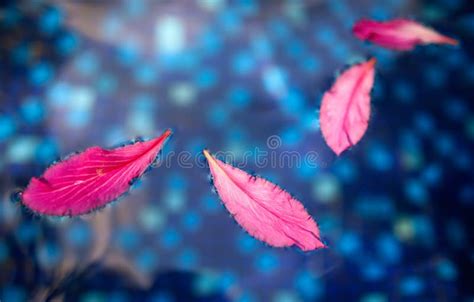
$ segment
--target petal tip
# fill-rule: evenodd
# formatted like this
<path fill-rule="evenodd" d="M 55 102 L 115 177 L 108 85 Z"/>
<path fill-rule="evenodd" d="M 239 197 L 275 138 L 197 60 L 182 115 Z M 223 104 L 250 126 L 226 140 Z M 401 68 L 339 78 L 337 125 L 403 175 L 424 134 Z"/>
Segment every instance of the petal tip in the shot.
<path fill-rule="evenodd" d="M 214 161 L 213 160 L 213 158 L 208 149 L 205 149 L 202 151 L 204 155 L 208 162 Z"/>
<path fill-rule="evenodd" d="M 163 133 L 162 137 L 165 139 L 170 138 L 168 137 L 172 136 L 173 132 L 171 128 L 169 128 Z"/>

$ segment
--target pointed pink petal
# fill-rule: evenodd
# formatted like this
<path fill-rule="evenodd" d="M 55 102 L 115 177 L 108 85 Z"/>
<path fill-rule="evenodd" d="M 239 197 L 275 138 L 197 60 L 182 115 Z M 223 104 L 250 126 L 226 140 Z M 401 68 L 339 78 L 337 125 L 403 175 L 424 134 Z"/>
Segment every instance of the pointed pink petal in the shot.
<path fill-rule="evenodd" d="M 264 179 L 252 176 L 243 171 L 225 163 L 211 156 L 208 151 L 204 149 L 204 154 L 207 159 L 216 189 L 223 203 L 239 224 L 254 237 L 275 247 L 285 247 L 296 245 L 304 251 L 312 250 L 325 247 L 320 239 L 319 230 L 315 222 L 307 212 L 302 204 L 278 186 Z"/>
<path fill-rule="evenodd" d="M 168 129 L 163 135 L 152 140 L 144 142 L 140 142 L 110 150 L 94 147 L 89 148 L 83 152 L 72 156 L 48 168 L 41 177 L 32 179 L 22 195 L 22 203 L 35 212 L 48 215 L 69 215 L 74 216 L 84 214 L 101 207 L 114 200 L 127 191 L 132 181 L 143 174 L 148 167 L 154 162 L 159 152 L 162 148 L 167 138 L 172 134 Z"/>
<path fill-rule="evenodd" d="M 370 113 L 370 92 L 373 86 L 375 73 L 374 68 L 376 60 L 372 59 L 367 62 L 353 66 L 342 74 L 338 78 L 332 88 L 324 94 L 322 101 L 320 112 L 320 125 L 324 139 L 331 149 L 338 155 L 348 148 L 358 143 L 367 130 Z"/>
<path fill-rule="evenodd" d="M 367 40 L 386 48 L 397 50 L 412 50 L 416 45 L 435 44 L 442 44 L 457 45 L 458 41 L 443 35 L 414 21 L 402 19 L 397 19 L 384 22 L 362 19 L 355 24 L 353 28 L 353 32 L 356 37 L 362 40 Z"/>

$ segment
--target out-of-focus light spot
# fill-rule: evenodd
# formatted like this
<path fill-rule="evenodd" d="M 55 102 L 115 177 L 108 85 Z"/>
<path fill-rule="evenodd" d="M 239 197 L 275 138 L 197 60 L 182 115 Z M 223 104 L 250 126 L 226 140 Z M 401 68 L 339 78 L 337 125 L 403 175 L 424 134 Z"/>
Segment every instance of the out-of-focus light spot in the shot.
<path fill-rule="evenodd" d="M 186 34 L 184 24 L 177 17 L 171 16 L 167 16 L 158 18 L 155 28 L 155 43 L 157 51 L 160 53 L 168 55 L 177 53 L 184 49 L 185 45 L 185 36 Z"/>
<path fill-rule="evenodd" d="M 284 71 L 280 68 L 276 66 L 270 66 L 263 69 L 262 78 L 263 83 L 264 87 L 268 94 L 272 95 L 273 97 L 278 98 L 283 97 L 287 92 L 287 77 Z"/>
<path fill-rule="evenodd" d="M 412 179 L 405 182 L 404 188 L 405 194 L 410 201 L 414 204 L 420 206 L 424 205 L 428 202 L 429 198 L 429 194 L 422 182 L 419 181 L 414 179 Z"/>
<path fill-rule="evenodd" d="M 340 252 L 347 257 L 351 257 L 355 255 L 355 254 L 359 252 L 362 245 L 360 239 L 358 235 L 352 232 L 347 232 L 342 235 L 340 239 L 337 247 Z"/>
<path fill-rule="evenodd" d="M 403 295 L 409 296 L 413 296 L 421 294 L 424 289 L 425 286 L 423 281 L 420 277 L 414 276 L 409 276 L 404 278 L 403 278 L 400 283 L 400 290 Z"/>
<path fill-rule="evenodd" d="M 182 251 L 178 257 L 178 261 L 179 267 L 183 268 L 184 269 L 190 269 L 194 267 L 198 264 L 198 254 L 193 249 L 187 248 Z"/>
<path fill-rule="evenodd" d="M 116 77 L 110 74 L 101 74 L 98 79 L 96 83 L 96 87 L 98 92 L 104 95 L 110 94 L 116 90 L 118 86 L 118 83 Z"/>
<path fill-rule="evenodd" d="M 31 125 L 35 125 L 42 121 L 44 117 L 45 113 L 45 111 L 42 103 L 38 98 L 34 97 L 28 97 L 23 101 L 21 105 L 20 110 L 22 117 L 27 123 Z"/>
<path fill-rule="evenodd" d="M 41 244 L 39 248 L 38 255 L 37 255 L 39 263 L 44 266 L 50 268 L 54 266 L 61 260 L 62 254 L 60 247 L 60 246 L 55 243 L 51 242 L 46 242 L 42 244 Z"/>
<path fill-rule="evenodd" d="M 15 64 L 22 65 L 26 65 L 31 59 L 32 55 L 32 51 L 28 43 L 22 43 L 12 49 L 11 58 L 11 59 Z"/>
<path fill-rule="evenodd" d="M 176 213 L 182 211 L 186 203 L 186 195 L 184 191 L 177 189 L 168 189 L 165 193 L 163 199 L 167 209 L 171 212 Z"/>
<path fill-rule="evenodd" d="M 19 136 L 14 139 L 11 142 L 7 147 L 6 156 L 8 162 L 18 164 L 23 164 L 32 160 L 34 156 L 39 142 L 37 138 L 32 136 Z"/>
<path fill-rule="evenodd" d="M 148 64 L 142 64 L 137 66 L 134 70 L 134 78 L 137 83 L 144 86 L 151 85 L 157 81 L 157 72 L 153 66 Z"/>
<path fill-rule="evenodd" d="M 203 272 L 196 277 L 193 282 L 193 291 L 198 294 L 200 295 L 204 295 L 209 294 L 215 291 L 218 287 L 219 283 L 218 276 L 215 274 L 211 272 Z"/>
<path fill-rule="evenodd" d="M 299 115 L 300 112 L 304 109 L 306 100 L 304 95 L 300 90 L 294 89 L 290 89 L 288 93 L 285 98 L 281 99 L 279 103 L 285 113 L 286 114 L 295 115 Z"/>
<path fill-rule="evenodd" d="M 469 139 L 470 138 L 472 141 L 474 138 L 474 116 L 472 116 L 467 119 L 466 120 L 466 127 L 465 125 L 467 135 Z"/>
<path fill-rule="evenodd" d="M 115 241 L 119 248 L 125 251 L 131 251 L 136 249 L 139 245 L 141 241 L 140 235 L 136 230 L 131 227 L 121 227 L 116 233 Z"/>
<path fill-rule="evenodd" d="M 263 272 L 261 273 L 269 274 L 273 273 L 278 269 L 279 265 L 279 260 L 277 256 L 273 253 L 269 252 L 265 252 L 257 257 L 255 260 L 255 265 L 258 271 Z"/>
<path fill-rule="evenodd" d="M 433 164 L 426 166 L 426 168 L 422 171 L 421 175 L 421 179 L 423 183 L 429 186 L 433 186 L 437 185 L 441 181 L 443 174 L 443 170 L 441 166 L 437 164 Z"/>
<path fill-rule="evenodd" d="M 220 278 L 220 288 L 221 288 L 226 291 L 232 288 L 237 282 L 237 277 L 233 272 L 229 272 L 227 271 L 223 273 Z"/>
<path fill-rule="evenodd" d="M 298 273 L 295 277 L 294 286 L 299 293 L 305 301 L 313 301 L 320 297 L 323 293 L 323 287 L 319 279 L 316 278 L 311 271 L 303 270 Z"/>
<path fill-rule="evenodd" d="M 71 89 L 71 85 L 65 82 L 57 82 L 52 84 L 49 88 L 47 92 L 47 96 L 49 104 L 54 107 L 60 107 L 66 105 L 68 101 L 68 97 L 70 93 Z"/>
<path fill-rule="evenodd" d="M 373 143 L 369 145 L 368 150 L 366 157 L 367 162 L 369 166 L 376 170 L 381 171 L 389 171 L 393 167 L 394 161 L 393 157 L 388 148 L 384 145 L 380 143 Z"/>
<path fill-rule="evenodd" d="M 76 87 L 71 87 L 70 92 L 68 99 L 67 116 L 66 116 L 68 124 L 73 128 L 79 128 L 83 127 L 89 123 L 92 109 L 94 105 L 96 98 L 95 91 L 87 87 L 78 86 Z"/>
<path fill-rule="evenodd" d="M 194 85 L 183 82 L 182 83 L 178 83 L 171 86 L 169 90 L 169 96 L 173 102 L 175 104 L 179 106 L 184 106 L 183 107 L 191 105 L 195 100 L 196 96 L 196 90 Z"/>
<path fill-rule="evenodd" d="M 301 142 L 302 138 L 302 134 L 300 130 L 299 129 L 295 129 L 295 127 L 289 127 L 285 129 L 280 133 L 281 140 L 285 143 L 285 145 L 294 147 L 295 146 Z"/>
<path fill-rule="evenodd" d="M 152 294 L 151 299 L 150 301 L 153 302 L 176 302 L 176 301 L 173 295 L 170 293 L 166 291 L 161 290 L 157 292 Z"/>
<path fill-rule="evenodd" d="M 239 75 L 247 75 L 253 71 L 255 67 L 255 61 L 251 53 L 245 52 L 239 52 L 233 57 L 232 62 L 232 68 L 235 73 Z"/>
<path fill-rule="evenodd" d="M 190 212 L 185 213 L 182 219 L 182 223 L 184 228 L 189 231 L 194 232 L 198 230 L 201 225 L 201 217 L 198 212 L 192 211 L 188 211 Z"/>
<path fill-rule="evenodd" d="M 401 218 L 397 219 L 394 226 L 394 230 L 397 237 L 402 241 L 409 241 L 413 239 L 415 235 L 415 228 L 412 220 L 408 218 Z"/>
<path fill-rule="evenodd" d="M 108 302 L 126 302 L 131 300 L 130 296 L 124 291 L 120 290 L 118 290 L 110 292 L 107 298 L 108 298 Z"/>
<path fill-rule="evenodd" d="M 327 174 L 319 174 L 315 179 L 313 183 L 313 190 L 312 190 L 314 198 L 320 202 L 325 203 L 331 203 L 337 201 L 340 196 L 340 185 L 338 180 L 334 176 Z"/>
<path fill-rule="evenodd" d="M 144 94 L 141 94 L 132 100 L 131 108 L 127 117 L 127 125 L 131 133 L 135 136 L 139 136 L 150 137 L 154 135 L 156 131 L 155 126 L 154 116 L 155 108 L 155 103 L 152 97 Z"/>
<path fill-rule="evenodd" d="M 202 89 L 207 89 L 211 88 L 215 86 L 219 80 L 218 72 L 214 69 L 207 68 L 200 71 L 195 74 L 195 81 L 194 81 L 197 86 L 198 87 Z"/>
<path fill-rule="evenodd" d="M 38 162 L 45 165 L 49 164 L 55 160 L 58 159 L 59 155 L 59 148 L 56 141 L 51 138 L 46 137 L 46 138 L 41 141 L 37 146 L 36 153 L 35 151 L 36 158 Z"/>
<path fill-rule="evenodd" d="M 401 246 L 394 236 L 390 234 L 384 234 L 379 236 L 376 242 L 376 248 L 379 258 L 390 264 L 396 263 L 400 260 L 402 251 Z"/>
<path fill-rule="evenodd" d="M 240 294 L 236 300 L 236 302 L 257 302 L 257 301 L 251 292 L 244 292 Z"/>
<path fill-rule="evenodd" d="M 435 242 L 434 230 L 432 222 L 429 217 L 420 215 L 413 218 L 413 223 L 415 231 L 416 240 L 417 244 L 419 244 L 423 245 L 427 247 L 432 247 Z"/>
<path fill-rule="evenodd" d="M 446 81 L 446 72 L 440 67 L 436 65 L 431 65 L 433 66 L 425 66 L 425 70 L 424 70 L 423 74 L 428 85 L 432 87 L 439 87 L 443 85 Z"/>
<path fill-rule="evenodd" d="M 218 212 L 222 207 L 221 203 L 219 202 L 218 198 L 210 195 L 204 195 L 201 199 L 201 203 L 205 211 L 210 214 L 214 214 Z"/>
<path fill-rule="evenodd" d="M 401 163 L 404 169 L 409 170 L 417 170 L 421 168 L 423 164 L 424 160 L 420 141 L 417 136 L 411 132 L 407 132 L 402 134 L 400 141 L 401 155 Z"/>
<path fill-rule="evenodd" d="M 66 238 L 69 243 L 70 244 L 75 247 L 84 247 L 88 246 L 91 242 L 92 236 L 92 232 L 89 225 L 81 221 L 82 222 L 74 222 L 67 228 L 66 233 Z"/>
<path fill-rule="evenodd" d="M 396 211 L 393 200 L 389 196 L 383 195 L 365 195 L 365 194 L 358 197 L 354 206 L 355 212 L 361 217 L 365 219 L 378 220 L 384 220 L 389 219 L 393 216 Z"/>
<path fill-rule="evenodd" d="M 444 111 L 447 116 L 452 119 L 456 121 L 462 121 L 467 113 L 470 111 L 467 107 L 466 109 L 466 102 L 462 100 L 456 99 L 447 99 L 444 103 Z"/>
<path fill-rule="evenodd" d="M 216 104 L 212 106 L 208 112 L 207 117 L 209 121 L 210 124 L 216 127 L 221 127 L 225 126 L 225 125 L 228 120 L 229 115 L 229 111 L 220 104 Z"/>
<path fill-rule="evenodd" d="M 16 131 L 16 127 L 14 119 L 10 116 L 8 115 L 0 114 L 0 142 L 2 142 L 6 140 L 12 136 L 15 132 Z"/>
<path fill-rule="evenodd" d="M 372 260 L 368 262 L 363 264 L 363 267 L 361 267 L 362 273 L 365 279 L 369 281 L 377 281 L 384 277 L 386 272 L 384 266 L 381 264 Z"/>
<path fill-rule="evenodd" d="M 413 85 L 408 82 L 404 80 L 399 80 L 394 83 L 394 87 L 393 89 L 395 97 L 401 102 L 406 103 L 411 103 L 415 97 L 415 91 Z"/>
<path fill-rule="evenodd" d="M 247 107 L 251 101 L 252 95 L 250 91 L 243 87 L 238 86 L 230 89 L 229 94 L 228 92 L 228 97 L 233 106 L 239 109 L 241 109 Z"/>
<path fill-rule="evenodd" d="M 172 228 L 166 228 L 161 235 L 161 239 L 160 242 L 162 247 L 169 249 L 175 248 L 181 242 L 182 238 L 181 234 L 176 230 Z"/>
<path fill-rule="evenodd" d="M 161 229 L 165 225 L 166 221 L 166 216 L 157 206 L 148 205 L 148 206 L 141 208 L 138 215 L 140 224 L 146 231 L 155 232 Z"/>
<path fill-rule="evenodd" d="M 302 300 L 298 297 L 296 293 L 289 291 L 279 291 L 275 293 L 273 297 L 272 302 L 301 302 Z"/>
<path fill-rule="evenodd" d="M 206 29 L 202 34 L 200 37 L 199 42 L 202 44 L 200 45 L 203 49 L 203 51 L 206 56 L 213 56 L 217 54 L 223 47 L 223 43 L 222 38 L 215 30 L 211 29 Z"/>
<path fill-rule="evenodd" d="M 140 56 L 140 49 L 139 45 L 135 42 L 130 41 L 122 42 L 122 44 L 119 44 L 116 50 L 117 60 L 119 63 L 125 66 L 132 66 L 137 63 L 138 60 Z"/>
<path fill-rule="evenodd" d="M 313 74 L 321 70 L 322 66 L 322 64 L 320 60 L 316 57 L 307 55 L 302 61 L 300 67 L 301 65 L 302 70 L 310 74 Z"/>
<path fill-rule="evenodd" d="M 219 21 L 219 25 L 220 27 L 221 25 L 225 32 L 229 34 L 230 35 L 236 34 L 240 29 L 242 24 L 242 21 L 239 14 L 237 13 L 235 9 L 231 9 L 229 8 L 220 12 L 218 16 Z"/>
<path fill-rule="evenodd" d="M 438 152 L 443 156 L 447 156 L 453 153 L 455 149 L 455 144 L 451 135 L 447 133 L 440 133 L 436 141 L 435 142 L 435 147 Z"/>
<path fill-rule="evenodd" d="M 97 291 L 88 291 L 80 295 L 80 297 L 79 301 L 82 302 L 105 302 L 107 301 L 107 297 L 105 293 Z"/>
<path fill-rule="evenodd" d="M 326 26 L 326 27 L 319 28 L 317 32 L 316 30 L 316 39 L 318 43 L 329 45 L 334 45 L 334 44 L 336 37 L 336 33 L 334 32 L 332 28 Z"/>
<path fill-rule="evenodd" d="M 72 54 L 76 49 L 77 51 L 80 41 L 78 37 L 78 36 L 71 32 L 67 33 L 63 33 L 61 37 L 59 37 L 56 42 L 55 45 L 58 51 L 61 55 L 66 56 Z"/>
<path fill-rule="evenodd" d="M 368 293 L 362 297 L 360 302 L 384 302 L 388 301 L 388 299 L 386 295 L 382 293 Z"/>
<path fill-rule="evenodd" d="M 357 178 L 358 172 L 357 167 L 354 162 L 349 159 L 342 158 L 338 158 L 334 164 L 333 164 L 332 168 L 339 179 L 340 179 L 345 182 L 352 182 Z"/>
<path fill-rule="evenodd" d="M 39 28 L 42 32 L 47 34 L 51 34 L 58 30 L 61 24 L 63 19 L 63 13 L 58 9 L 60 8 L 51 6 L 51 7 L 46 10 L 40 17 L 39 22 Z"/>
<path fill-rule="evenodd" d="M 156 266 L 157 260 L 157 252 L 149 248 L 146 248 L 140 251 L 139 251 L 135 257 L 135 265 L 138 269 L 140 271 L 144 273 L 148 273 L 153 272 Z"/>
<path fill-rule="evenodd" d="M 198 0 L 198 4 L 205 10 L 212 11 L 217 11 L 225 7 L 225 0 Z"/>
<path fill-rule="evenodd" d="M 46 84 L 53 78 L 54 70 L 50 63 L 43 62 L 35 65 L 30 69 L 29 74 L 29 78 L 31 83 L 36 86 L 43 86 Z"/>
<path fill-rule="evenodd" d="M 435 123 L 434 119 L 430 114 L 422 112 L 415 115 L 415 119 L 414 122 L 415 126 L 419 133 L 423 134 L 424 135 L 428 135 L 432 134 L 435 130 Z"/>
<path fill-rule="evenodd" d="M 457 269 L 453 262 L 448 259 L 444 258 L 445 259 L 440 259 L 436 264 L 436 270 L 439 277 L 440 278 L 447 281 L 452 281 L 456 279 L 458 275 Z"/>

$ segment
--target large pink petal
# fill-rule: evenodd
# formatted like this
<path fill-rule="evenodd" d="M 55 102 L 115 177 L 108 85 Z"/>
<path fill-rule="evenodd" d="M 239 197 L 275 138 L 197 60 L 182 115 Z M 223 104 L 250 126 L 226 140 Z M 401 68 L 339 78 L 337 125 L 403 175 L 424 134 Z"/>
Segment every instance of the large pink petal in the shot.
<path fill-rule="evenodd" d="M 332 88 L 324 94 L 322 101 L 320 112 L 320 125 L 324 139 L 331 149 L 338 155 L 348 148 L 358 143 L 367 130 L 370 113 L 370 93 L 373 86 L 375 72 L 374 68 L 376 61 L 374 58 L 364 63 L 356 65 L 352 67 L 339 76 Z"/>
<path fill-rule="evenodd" d="M 303 250 L 307 251 L 325 247 L 320 238 L 319 230 L 315 222 L 307 212 L 302 204 L 285 191 L 276 185 L 264 179 L 252 176 L 243 171 L 212 157 L 206 149 L 204 154 L 208 161 L 214 184 L 217 191 L 225 206 L 239 224 L 253 236 L 275 247 L 285 247 L 296 245 Z"/>
<path fill-rule="evenodd" d="M 148 167 L 154 162 L 159 152 L 162 148 L 167 138 L 172 134 L 168 129 L 162 136 L 145 142 L 139 142 L 110 150 L 94 147 L 89 148 L 81 153 L 73 155 L 47 169 L 41 177 L 32 179 L 26 189 L 21 195 L 22 203 L 35 212 L 48 215 L 69 215 L 74 216 L 84 214 L 101 207 L 114 200 L 127 191 L 132 181 L 143 174 Z"/>
<path fill-rule="evenodd" d="M 353 32 L 356 37 L 362 40 L 367 40 L 386 48 L 397 50 L 412 50 L 416 45 L 437 44 L 442 44 L 457 45 L 458 41 L 443 35 L 414 21 L 402 19 L 396 19 L 383 22 L 373 21 L 375 20 L 362 19 L 355 24 L 353 28 Z"/>

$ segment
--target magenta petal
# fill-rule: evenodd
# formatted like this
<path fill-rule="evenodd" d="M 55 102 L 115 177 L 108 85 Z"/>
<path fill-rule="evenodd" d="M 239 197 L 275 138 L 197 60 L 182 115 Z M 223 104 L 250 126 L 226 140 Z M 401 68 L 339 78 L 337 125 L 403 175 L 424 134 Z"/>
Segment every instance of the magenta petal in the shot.
<path fill-rule="evenodd" d="M 324 94 L 320 110 L 320 127 L 324 138 L 329 147 L 339 156 L 343 151 L 359 142 L 367 130 L 370 113 L 370 93 L 374 83 L 374 76 L 375 72 L 374 68 L 376 60 L 372 59 L 367 62 L 353 66 L 340 75 L 331 89 Z"/>
<path fill-rule="evenodd" d="M 411 20 L 397 19 L 383 22 L 373 21 L 375 20 L 362 19 L 355 24 L 353 28 L 353 32 L 356 37 L 362 40 L 367 40 L 385 48 L 404 51 L 413 49 L 416 45 L 435 44 L 442 44 L 457 45 L 459 41 L 440 34 L 432 29 Z"/>
<path fill-rule="evenodd" d="M 274 247 L 285 247 L 296 245 L 304 251 L 312 250 L 325 247 L 320 238 L 319 230 L 315 222 L 307 212 L 302 204 L 288 193 L 276 185 L 264 179 L 252 176 L 243 171 L 212 157 L 206 149 L 203 153 L 207 159 L 216 189 L 223 203 L 239 224 L 252 236 Z"/>
<path fill-rule="evenodd" d="M 33 178 L 21 196 L 22 202 L 25 206 L 38 213 L 48 215 L 69 215 L 74 216 L 84 214 L 101 207 L 114 200 L 129 190 L 130 184 L 135 178 L 140 177 L 155 160 L 167 139 L 172 133 L 168 129 L 164 134 L 157 138 L 144 142 L 139 142 L 110 150 L 94 147 L 89 148 L 83 152 L 72 156 L 48 168 L 40 178 Z"/>

